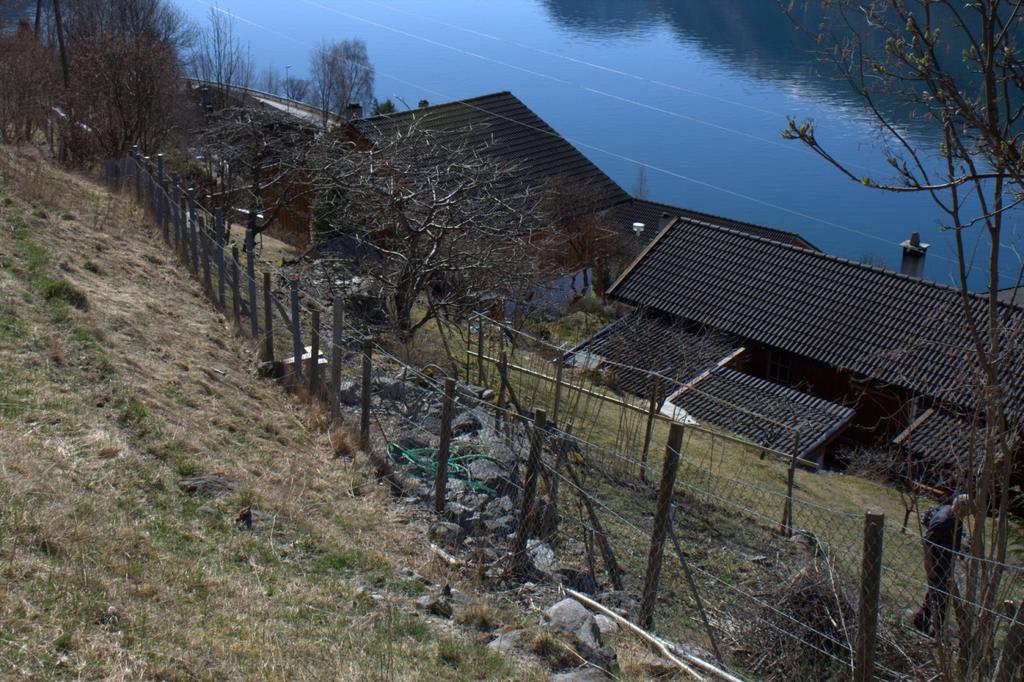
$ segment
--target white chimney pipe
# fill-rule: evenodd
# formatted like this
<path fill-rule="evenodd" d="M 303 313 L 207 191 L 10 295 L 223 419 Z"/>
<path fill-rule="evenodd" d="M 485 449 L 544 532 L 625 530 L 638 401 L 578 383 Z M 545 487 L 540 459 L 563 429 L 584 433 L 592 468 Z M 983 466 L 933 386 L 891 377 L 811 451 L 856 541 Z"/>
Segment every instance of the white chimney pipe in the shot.
<path fill-rule="evenodd" d="M 923 278 L 924 272 L 925 256 L 930 244 L 920 242 L 920 234 L 914 231 L 908 240 L 901 243 L 902 251 L 900 270 L 901 273 L 912 277 Z"/>

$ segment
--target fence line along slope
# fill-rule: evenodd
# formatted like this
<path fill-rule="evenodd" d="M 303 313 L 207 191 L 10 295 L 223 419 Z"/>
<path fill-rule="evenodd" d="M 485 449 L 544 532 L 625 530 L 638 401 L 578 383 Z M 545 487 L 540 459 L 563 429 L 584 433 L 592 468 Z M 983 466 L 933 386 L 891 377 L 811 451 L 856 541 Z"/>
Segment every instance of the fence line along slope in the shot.
<path fill-rule="evenodd" d="M 422 559 L 420 533 L 361 464 L 338 458 L 308 407 L 254 374 L 254 352 L 239 341 L 157 243 L 159 237 L 131 204 L 73 176 L 51 169 L 27 152 L 1 148 L 0 157 L 0 431 L 0 677 L 13 678 L 398 679 L 539 677 L 539 673 L 493 653 L 459 629 L 416 616 L 412 600 L 428 589 L 418 573 L 444 584 L 444 570 Z"/>

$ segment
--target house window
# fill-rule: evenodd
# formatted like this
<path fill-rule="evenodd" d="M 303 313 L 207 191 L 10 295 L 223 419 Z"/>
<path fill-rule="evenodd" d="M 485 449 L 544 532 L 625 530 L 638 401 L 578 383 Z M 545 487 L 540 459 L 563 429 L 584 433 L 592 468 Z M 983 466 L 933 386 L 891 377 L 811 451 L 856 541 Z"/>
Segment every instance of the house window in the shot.
<path fill-rule="evenodd" d="M 791 371 L 792 367 L 790 355 L 777 351 L 772 351 L 770 357 L 768 371 L 768 379 L 773 382 L 780 384 L 787 385 L 791 384 Z"/>

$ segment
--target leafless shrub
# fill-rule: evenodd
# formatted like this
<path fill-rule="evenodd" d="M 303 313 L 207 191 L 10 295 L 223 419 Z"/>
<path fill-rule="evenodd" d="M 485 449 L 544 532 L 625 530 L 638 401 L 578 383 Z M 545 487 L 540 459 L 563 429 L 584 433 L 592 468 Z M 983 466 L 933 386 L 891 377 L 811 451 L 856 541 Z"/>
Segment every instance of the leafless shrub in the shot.
<path fill-rule="evenodd" d="M 46 119 L 49 100 L 58 81 L 57 63 L 53 53 L 35 38 L 28 24 L 23 22 L 13 34 L 0 35 L 0 137 L 4 142 L 29 141 Z"/>
<path fill-rule="evenodd" d="M 484 309 L 489 302 L 515 298 L 537 280 L 530 258 L 531 240 L 542 234 L 535 193 L 523 184 L 517 165 L 495 159 L 484 144 L 470 144 L 463 135 L 430 131 L 418 120 L 380 132 L 366 144 L 356 144 L 336 135 L 326 138 L 315 153 L 312 177 L 317 197 L 312 228 L 315 240 L 346 239 L 353 257 L 348 262 L 377 294 L 399 340 L 409 340 L 418 329 L 438 315 L 457 320 L 472 309 Z"/>

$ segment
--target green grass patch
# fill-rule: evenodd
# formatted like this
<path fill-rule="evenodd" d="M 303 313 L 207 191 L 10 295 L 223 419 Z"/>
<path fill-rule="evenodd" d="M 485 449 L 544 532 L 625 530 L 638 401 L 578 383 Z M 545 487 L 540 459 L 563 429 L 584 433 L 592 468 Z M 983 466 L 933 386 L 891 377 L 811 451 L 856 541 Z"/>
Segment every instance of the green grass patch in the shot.
<path fill-rule="evenodd" d="M 80 310 L 88 310 L 88 300 L 86 294 L 63 278 L 46 277 L 39 280 L 37 287 L 47 302 L 60 301 Z"/>
<path fill-rule="evenodd" d="M 359 550 L 343 548 L 331 551 L 316 558 L 313 563 L 313 569 L 320 573 L 337 573 L 346 574 L 357 573 L 380 578 L 387 578 L 391 573 L 391 568 L 384 559 Z"/>
<path fill-rule="evenodd" d="M 117 421 L 118 425 L 127 429 L 140 429 L 145 423 L 149 416 L 149 412 L 144 404 L 134 397 L 130 397 L 121 408 L 118 414 Z"/>

